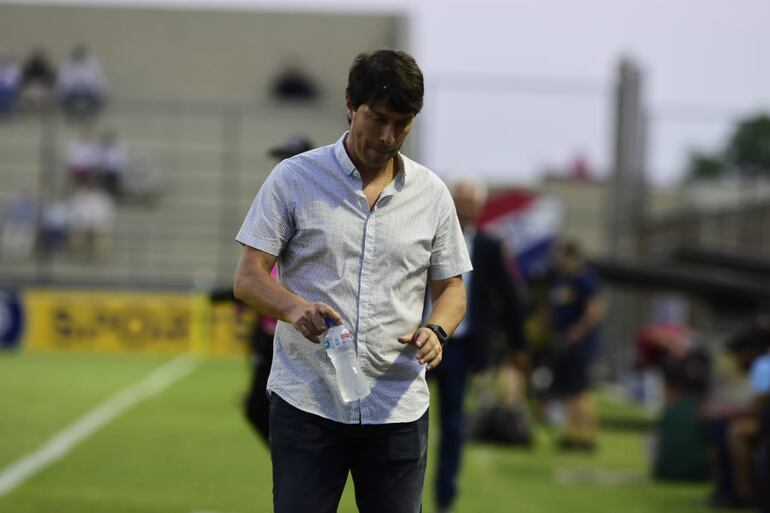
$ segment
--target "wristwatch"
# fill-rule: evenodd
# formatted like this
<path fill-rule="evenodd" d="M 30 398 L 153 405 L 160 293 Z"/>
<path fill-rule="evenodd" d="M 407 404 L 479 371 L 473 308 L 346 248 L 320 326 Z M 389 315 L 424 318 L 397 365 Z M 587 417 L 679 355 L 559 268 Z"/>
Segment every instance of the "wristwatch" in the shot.
<path fill-rule="evenodd" d="M 429 329 L 435 333 L 442 347 L 445 345 L 449 338 L 449 336 L 445 330 L 440 325 L 434 324 L 425 324 L 424 327 Z"/>

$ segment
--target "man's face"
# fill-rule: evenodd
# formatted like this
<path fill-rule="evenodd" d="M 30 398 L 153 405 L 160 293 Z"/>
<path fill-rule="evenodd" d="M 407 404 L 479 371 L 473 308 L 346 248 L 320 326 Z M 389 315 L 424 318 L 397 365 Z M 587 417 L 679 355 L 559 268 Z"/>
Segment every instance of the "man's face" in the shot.
<path fill-rule="evenodd" d="M 478 216 L 481 206 L 478 195 L 472 185 L 464 183 L 458 183 L 453 190 L 453 197 L 459 222 L 463 230 L 468 226 L 472 226 Z"/>
<path fill-rule="evenodd" d="M 568 254 L 567 250 L 562 244 L 558 243 L 554 248 L 551 256 L 554 267 L 562 273 L 571 274 L 576 272 L 579 266 L 578 260 L 574 257 Z"/>
<path fill-rule="evenodd" d="M 351 153 L 351 158 L 358 167 L 362 167 L 366 170 L 378 170 L 385 166 L 397 153 L 411 131 L 414 119 L 414 114 L 399 113 L 388 109 L 384 102 L 371 105 L 362 104 L 355 111 L 348 100 L 346 106 L 348 116 L 351 120 L 350 131 L 348 139 L 348 149 Z"/>

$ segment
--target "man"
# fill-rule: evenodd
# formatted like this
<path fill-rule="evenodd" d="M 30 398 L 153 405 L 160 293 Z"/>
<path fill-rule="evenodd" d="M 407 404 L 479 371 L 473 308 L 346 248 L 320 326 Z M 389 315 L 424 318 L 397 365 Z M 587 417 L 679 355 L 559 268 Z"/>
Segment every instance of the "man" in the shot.
<path fill-rule="evenodd" d="M 553 386 L 556 394 L 566 402 L 565 422 L 561 445 L 561 449 L 594 451 L 598 427 L 598 418 L 594 401 L 591 393 L 590 368 L 599 351 L 599 326 L 604 314 L 604 306 L 599 294 L 600 286 L 598 278 L 585 262 L 578 244 L 572 241 L 558 241 L 553 249 L 553 260 L 555 275 L 550 291 L 551 314 L 557 349 Z"/>
<path fill-rule="evenodd" d="M 732 354 L 739 369 L 748 374 L 749 394 L 744 403 L 727 403 L 714 401 L 704 407 L 703 416 L 710 421 L 713 446 L 712 451 L 716 489 L 709 500 L 713 506 L 737 508 L 752 507 L 761 499 L 760 488 L 754 467 L 755 449 L 760 447 L 767 451 L 767 434 L 761 431 L 766 428 L 767 416 L 770 403 L 770 316 L 767 312 L 761 312 L 754 318 L 750 327 L 729 341 L 727 345 L 728 352 Z M 759 474 L 767 472 L 767 459 Z"/>
<path fill-rule="evenodd" d="M 348 475 L 352 474 L 359 511 L 366 513 L 417 513 L 420 509 L 427 453 L 427 413 L 429 398 L 424 371 L 437 367 L 442 359 L 442 345 L 460 322 L 465 312 L 465 291 L 461 275 L 471 269 L 449 190 L 435 174 L 399 153 L 423 104 L 422 73 L 412 57 L 402 52 L 382 50 L 357 56 L 349 72 L 345 106 L 351 128 L 335 143 L 283 161 L 272 172 L 260 190 L 236 239 L 245 246 L 235 277 L 234 295 L 260 312 L 277 318 L 274 359 L 267 387 L 271 395 L 270 428 L 275 512 L 335 512 Z M 324 317 L 347 326 L 355 338 L 359 367 L 372 388 L 368 397 L 347 403 L 342 400 L 332 364 L 318 341 L 325 329 Z M 434 308 L 425 325 L 420 324 L 428 281 Z M 270 278 L 270 270 L 277 261 L 280 283 Z"/>
<path fill-rule="evenodd" d="M 466 378 L 470 370 L 485 370 L 490 367 L 492 350 L 490 343 L 496 327 L 501 327 L 507 336 L 509 357 L 519 356 L 524 346 L 523 328 L 520 307 L 513 280 L 508 270 L 504 251 L 501 241 L 475 228 L 478 215 L 487 198 L 487 191 L 483 184 L 468 179 L 454 184 L 452 192 L 459 221 L 474 269 L 473 273 L 467 273 L 464 277 L 468 298 L 468 314 L 456 330 L 444 351 L 442 365 L 430 373 L 438 385 L 441 426 L 441 436 L 436 488 L 437 511 L 441 513 L 450 512 L 457 494 L 457 478 L 460 468 L 463 437 L 463 405 L 466 387 Z"/>

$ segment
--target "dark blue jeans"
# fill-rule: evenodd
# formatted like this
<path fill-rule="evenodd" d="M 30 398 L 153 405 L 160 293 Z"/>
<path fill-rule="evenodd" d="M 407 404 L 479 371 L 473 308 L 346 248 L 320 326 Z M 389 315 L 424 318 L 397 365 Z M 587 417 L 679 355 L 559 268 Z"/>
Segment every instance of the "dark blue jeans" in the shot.
<path fill-rule="evenodd" d="M 461 454 L 464 436 L 463 431 L 463 408 L 470 351 L 468 349 L 469 342 L 466 337 L 451 339 L 444 349 L 443 359 L 439 366 L 429 373 L 429 378 L 437 380 L 439 399 L 439 411 L 441 420 L 439 457 L 436 481 L 436 501 L 438 506 L 443 507 L 451 506 L 457 494 L 457 482 L 461 461 Z"/>
<path fill-rule="evenodd" d="M 270 424 L 270 442 L 273 471 L 273 497 L 275 513 L 336 513 L 349 471 L 353 478 L 356 502 L 361 513 L 420 513 L 427 456 L 428 412 L 415 422 L 374 425 L 345 424 L 332 421 L 297 409 L 273 393 L 271 399 Z"/>

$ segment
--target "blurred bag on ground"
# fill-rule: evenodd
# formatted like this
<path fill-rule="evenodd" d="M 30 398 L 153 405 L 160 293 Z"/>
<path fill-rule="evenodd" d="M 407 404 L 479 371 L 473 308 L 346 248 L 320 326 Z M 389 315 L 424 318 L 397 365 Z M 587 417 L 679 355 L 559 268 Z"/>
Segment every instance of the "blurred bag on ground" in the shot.
<path fill-rule="evenodd" d="M 522 446 L 529 446 L 532 442 L 532 423 L 524 405 L 511 405 L 494 402 L 485 402 L 480 405 L 477 410 L 469 416 L 469 437 L 476 441 L 508 444 Z"/>

